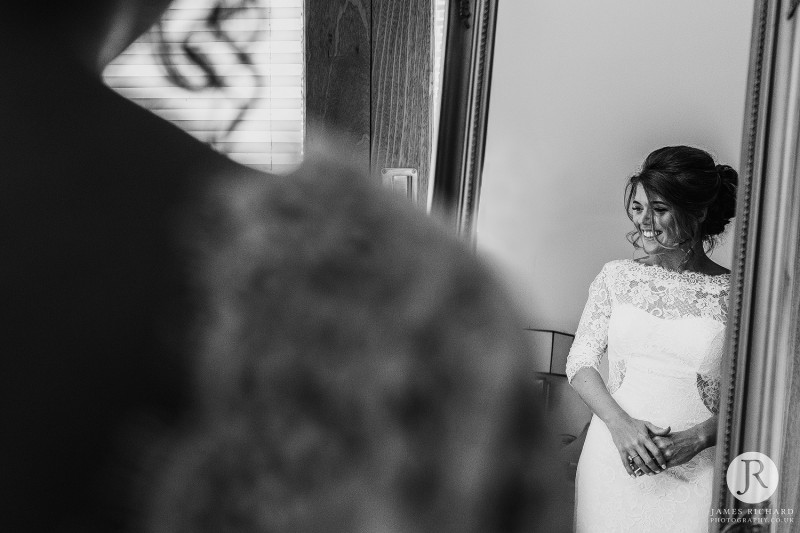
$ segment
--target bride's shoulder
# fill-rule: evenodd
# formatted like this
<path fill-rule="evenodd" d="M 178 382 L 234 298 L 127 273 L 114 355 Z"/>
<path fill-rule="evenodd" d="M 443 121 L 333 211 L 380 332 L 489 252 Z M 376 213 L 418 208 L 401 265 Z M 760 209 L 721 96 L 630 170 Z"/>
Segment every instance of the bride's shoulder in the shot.
<path fill-rule="evenodd" d="M 607 275 L 617 275 L 621 273 L 626 272 L 634 268 L 639 264 L 635 260 L 627 259 L 615 259 L 604 264 L 601 270 L 601 274 Z"/>
<path fill-rule="evenodd" d="M 593 285 L 598 286 L 603 286 L 608 287 L 615 284 L 617 280 L 627 277 L 628 265 L 629 260 L 622 259 L 618 259 L 606 262 L 596 274 L 594 278 Z"/>

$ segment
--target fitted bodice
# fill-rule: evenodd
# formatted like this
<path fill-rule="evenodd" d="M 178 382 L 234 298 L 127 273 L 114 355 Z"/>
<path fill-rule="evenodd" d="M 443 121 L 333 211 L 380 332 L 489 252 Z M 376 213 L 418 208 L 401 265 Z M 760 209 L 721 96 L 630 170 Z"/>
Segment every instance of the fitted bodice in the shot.
<path fill-rule="evenodd" d="M 591 285 L 589 295 L 567 363 L 567 374 L 570 382 L 579 369 L 585 367 L 598 368 L 603 353 L 607 350 L 609 365 L 608 388 L 619 404 L 632 416 L 671 425 L 676 429 L 698 423 L 717 410 L 720 368 L 724 339 L 729 281 L 729 275 L 712 276 L 689 272 L 679 273 L 629 260 L 620 260 L 607 263 Z"/>

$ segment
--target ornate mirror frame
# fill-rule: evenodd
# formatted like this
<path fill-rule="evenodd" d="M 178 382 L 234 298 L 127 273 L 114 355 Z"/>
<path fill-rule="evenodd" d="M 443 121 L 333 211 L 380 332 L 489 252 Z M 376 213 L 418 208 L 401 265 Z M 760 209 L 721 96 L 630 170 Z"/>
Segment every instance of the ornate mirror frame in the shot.
<path fill-rule="evenodd" d="M 800 363 L 794 364 L 800 343 L 800 183 L 796 180 L 800 163 L 800 37 L 798 0 L 757 0 L 755 4 L 737 212 L 737 225 L 725 355 L 722 365 L 715 485 L 712 507 L 722 509 L 773 508 L 800 508 L 800 451 L 791 448 L 791 442 L 800 442 L 800 417 L 789 408 L 800 400 Z M 479 202 L 498 0 L 450 0 L 442 92 L 442 111 L 433 190 L 433 209 L 445 214 L 456 231 L 467 240 L 474 240 L 474 225 Z M 726 484 L 727 468 L 738 455 L 754 450 L 768 455 L 778 466 L 781 482 L 773 497 L 759 504 L 746 504 L 736 499 Z M 711 523 L 712 531 L 741 531 L 742 524 Z M 768 524 L 763 531 L 790 531 L 794 524 Z"/>
<path fill-rule="evenodd" d="M 791 445 L 798 439 L 798 417 L 790 408 L 797 401 L 799 380 L 792 374 L 800 369 L 797 359 L 800 294 L 800 186 L 797 182 L 798 150 L 800 143 L 800 34 L 797 26 L 796 1 L 758 0 L 755 5 L 738 202 L 736 235 L 726 350 L 722 368 L 714 504 L 718 509 L 797 509 L 800 450 Z M 726 471 L 737 456 L 750 450 L 766 454 L 777 464 L 780 480 L 774 496 L 761 503 L 747 504 L 738 500 L 727 486 Z M 782 522 L 765 524 L 759 531 L 791 531 L 797 526 Z M 743 526 L 735 523 L 712 523 L 712 531 L 741 531 Z"/>
<path fill-rule="evenodd" d="M 495 29 L 498 0 L 449 0 L 445 34 L 445 47 L 442 80 L 440 118 L 436 154 L 432 200 L 433 211 L 449 220 L 464 239 L 473 240 L 474 226 L 477 213 L 484 156 Z"/>

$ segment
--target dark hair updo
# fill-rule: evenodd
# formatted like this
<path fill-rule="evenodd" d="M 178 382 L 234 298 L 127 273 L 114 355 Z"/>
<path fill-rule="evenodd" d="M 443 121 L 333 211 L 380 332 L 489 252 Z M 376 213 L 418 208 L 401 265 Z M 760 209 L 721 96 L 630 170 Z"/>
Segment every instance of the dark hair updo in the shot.
<path fill-rule="evenodd" d="M 703 240 L 707 252 L 711 250 L 728 223 L 735 215 L 736 194 L 738 175 L 734 169 L 727 165 L 716 164 L 710 154 L 703 150 L 687 146 L 674 146 L 657 149 L 647 156 L 640 172 L 629 179 L 625 193 L 625 208 L 631 219 L 630 207 L 638 187 L 642 186 L 648 197 L 658 196 L 673 208 L 677 234 L 693 244 Z M 637 248 L 641 248 L 638 228 L 628 234 L 628 240 Z"/>

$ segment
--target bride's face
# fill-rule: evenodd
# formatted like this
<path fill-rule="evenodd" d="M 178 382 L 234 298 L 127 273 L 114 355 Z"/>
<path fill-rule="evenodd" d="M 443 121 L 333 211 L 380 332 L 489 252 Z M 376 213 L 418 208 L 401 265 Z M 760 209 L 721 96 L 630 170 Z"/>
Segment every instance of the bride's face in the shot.
<path fill-rule="evenodd" d="M 641 235 L 641 241 L 644 251 L 649 255 L 675 252 L 682 240 L 677 233 L 677 225 L 674 212 L 674 207 L 667 203 L 659 195 L 651 194 L 649 199 L 642 186 L 637 186 L 636 191 L 629 208 L 632 221 Z"/>

